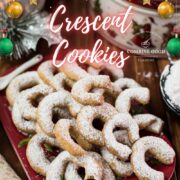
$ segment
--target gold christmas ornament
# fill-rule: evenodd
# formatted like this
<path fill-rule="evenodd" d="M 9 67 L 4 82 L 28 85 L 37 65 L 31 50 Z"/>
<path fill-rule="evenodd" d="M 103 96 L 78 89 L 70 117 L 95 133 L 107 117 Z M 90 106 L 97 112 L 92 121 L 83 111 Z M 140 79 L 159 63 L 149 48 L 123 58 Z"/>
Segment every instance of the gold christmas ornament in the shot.
<path fill-rule="evenodd" d="M 15 19 L 20 17 L 23 13 L 23 7 L 21 3 L 17 1 L 13 1 L 9 3 L 6 8 L 5 11 L 8 17 Z"/>
<path fill-rule="evenodd" d="M 173 4 L 167 0 L 166 0 L 162 2 L 161 2 L 158 7 L 158 13 L 161 17 L 165 18 L 169 18 L 173 16 L 175 11 L 175 8 Z"/>
<path fill-rule="evenodd" d="M 37 5 L 37 3 L 38 5 L 37 0 L 30 0 L 30 5 Z"/>

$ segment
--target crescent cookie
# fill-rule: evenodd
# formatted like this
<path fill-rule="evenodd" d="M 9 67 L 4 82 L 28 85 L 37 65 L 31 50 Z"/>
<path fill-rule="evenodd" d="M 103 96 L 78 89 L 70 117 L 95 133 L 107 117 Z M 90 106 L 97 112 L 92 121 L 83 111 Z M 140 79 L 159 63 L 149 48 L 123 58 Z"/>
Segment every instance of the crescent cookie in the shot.
<path fill-rule="evenodd" d="M 127 177 L 133 174 L 133 170 L 130 162 L 125 162 L 121 160 L 118 160 L 120 159 L 116 156 L 112 154 L 105 148 L 105 147 L 101 149 L 101 152 L 102 156 L 104 159 L 109 165 L 116 174 L 122 177 Z"/>
<path fill-rule="evenodd" d="M 62 65 L 59 69 L 67 75 L 67 77 L 75 81 L 77 81 L 87 76 L 89 76 L 89 74 L 83 69 L 78 65 L 77 61 L 72 62 L 74 63 L 70 62 L 72 63 L 67 63 L 67 62 Z M 82 55 L 81 58 L 81 62 L 83 62 L 88 65 L 98 69 L 99 68 L 102 66 L 102 63 L 91 62 L 89 57 L 88 57 L 84 55 Z M 82 51 L 82 54 L 84 50 L 80 49 L 79 51 L 78 49 L 79 55 Z M 69 56 L 71 52 L 66 55 L 66 58 L 68 58 L 68 56 Z M 73 58 L 71 55 L 70 59 Z M 77 58 L 77 60 L 79 59 L 80 61 L 80 58 Z"/>
<path fill-rule="evenodd" d="M 60 90 L 65 88 L 63 87 L 67 84 L 70 87 L 72 87 L 74 83 L 74 82 L 67 77 L 64 73 L 60 72 L 60 70 L 53 65 L 51 60 L 45 62 L 40 65 L 37 71 L 39 75 L 39 76 L 43 81 L 46 85 L 47 84 L 52 87 L 56 90 Z"/>
<path fill-rule="evenodd" d="M 150 92 L 148 88 L 140 87 L 138 88 L 132 88 L 124 90 L 117 98 L 115 104 L 116 109 L 121 113 L 128 113 L 130 111 L 131 105 L 131 101 L 134 100 L 138 101 L 138 103 L 145 105 L 149 103 L 150 97 Z"/>
<path fill-rule="evenodd" d="M 40 103 L 38 107 L 38 111 L 37 116 L 38 123 L 41 127 L 44 132 L 50 136 L 54 137 L 53 128 L 54 130 L 54 125 L 55 125 L 52 120 L 53 118 L 53 109 L 57 107 L 62 108 L 67 107 L 72 117 L 76 117 L 82 107 L 79 103 L 78 103 L 72 98 L 70 93 L 66 91 L 60 90 L 60 91 L 52 93 L 45 97 Z"/>
<path fill-rule="evenodd" d="M 115 177 L 111 169 L 106 161 L 98 154 L 94 152 L 90 152 L 90 155 L 96 159 L 99 163 L 101 163 L 102 168 L 103 166 L 103 175 L 102 179 L 105 180 L 115 180 Z M 79 168 L 76 164 L 70 163 L 69 163 L 66 169 L 65 175 L 65 179 L 70 180 L 84 180 L 79 176 L 78 171 L 80 167 Z"/>
<path fill-rule="evenodd" d="M 150 114 L 140 114 L 133 116 L 133 117 L 139 126 L 140 129 L 145 129 L 153 133 L 159 134 L 160 133 L 161 133 L 163 126 L 164 123 L 163 120 L 154 115 Z"/>
<path fill-rule="evenodd" d="M 72 118 L 72 117 L 67 109 L 62 109 L 57 108 L 53 109 L 53 115 L 57 115 L 58 119 L 63 118 L 68 118 L 68 119 Z M 40 126 L 37 121 L 36 124 L 36 133 L 44 133 L 46 136 L 47 134 L 46 135 L 45 133 Z"/>
<path fill-rule="evenodd" d="M 113 131 L 116 128 L 120 128 L 127 129 L 129 139 L 131 143 L 133 143 L 140 138 L 139 135 L 139 128 L 137 124 L 132 118 L 129 114 L 116 114 L 108 121 L 105 124 L 102 132 L 103 132 L 104 141 L 107 148 L 112 154 L 116 155 L 119 159 L 123 160 L 127 160 L 132 151 L 131 150 L 128 146 L 121 143 L 117 141 Z"/>
<path fill-rule="evenodd" d="M 97 75 L 99 76 L 88 76 L 76 82 L 73 87 L 71 92 L 73 97 L 80 103 L 84 105 L 100 105 L 104 102 L 104 98 L 102 94 L 98 93 L 94 93 L 90 92 L 91 90 L 95 88 L 110 89 L 112 88 L 112 84 L 109 77 L 107 76 L 101 75 Z"/>
<path fill-rule="evenodd" d="M 132 145 L 132 150 L 133 152 L 131 156 L 131 161 L 134 173 L 135 173 L 138 178 L 139 179 L 158 180 L 164 180 L 164 175 L 162 172 L 152 169 L 145 161 L 145 154 L 147 151 L 151 154 L 157 159 L 164 164 L 172 164 L 174 160 L 175 156 L 175 153 L 173 149 L 162 139 L 157 137 L 151 136 L 148 136 L 144 137 L 135 142 L 133 146 Z"/>
<path fill-rule="evenodd" d="M 121 89 L 122 92 L 124 89 L 137 88 L 141 86 L 134 80 L 129 78 L 121 78 L 119 79 L 114 82 L 113 81 L 113 85 L 117 88 L 115 89 Z"/>
<path fill-rule="evenodd" d="M 123 78 L 124 76 L 123 70 L 113 65 L 108 65 L 110 64 L 106 63 L 100 68 L 97 68 L 99 69 L 90 66 L 89 68 L 88 66 L 87 72 L 92 75 L 97 75 L 102 74 L 106 75 L 108 74 L 111 78 L 111 79 L 115 81 L 116 80 L 120 78 Z"/>
<path fill-rule="evenodd" d="M 14 103 L 16 99 L 20 93 L 21 92 L 27 89 L 32 88 L 32 87 L 43 83 L 39 77 L 37 73 L 38 72 L 32 71 L 28 72 L 27 72 L 19 75 L 12 80 L 6 90 L 6 96 L 8 101 L 11 106 L 13 106 Z"/>
<path fill-rule="evenodd" d="M 85 172 L 86 172 L 84 180 L 85 179 L 89 179 L 102 180 L 103 168 L 99 162 L 89 154 L 82 156 L 75 157 L 75 156 L 70 155 L 67 151 L 63 151 L 53 160 L 47 172 L 46 180 L 58 180 L 62 177 L 64 177 L 64 175 L 67 165 L 71 162 L 76 164 L 81 167 L 85 168 Z"/>
<path fill-rule="evenodd" d="M 103 95 L 104 95 L 105 99 L 105 101 L 111 104 L 114 104 L 114 102 L 119 94 L 125 89 L 134 88 L 140 87 L 140 86 L 135 80 L 127 78 L 119 78 L 119 79 L 112 83 L 112 88 L 110 89 L 105 90 L 103 89 L 93 89 L 93 92 L 99 93 Z"/>
<path fill-rule="evenodd" d="M 60 145 L 63 149 L 68 151 L 71 154 L 75 156 L 80 156 L 86 154 L 86 150 L 92 148 L 91 144 L 90 144 L 80 135 L 79 134 L 78 129 L 75 122 L 75 119 L 72 120 L 68 119 L 60 119 L 56 124 L 54 128 L 54 133 L 57 140 Z M 71 137 L 71 136 L 74 137 L 79 144 L 76 143 Z M 87 146 L 84 147 L 84 143 Z M 88 148 L 85 150 L 83 148 Z"/>
<path fill-rule="evenodd" d="M 26 119 L 32 120 L 36 121 L 37 119 L 37 105 L 33 105 L 33 102 L 36 101 L 38 102 L 35 103 L 40 103 L 37 101 L 43 100 L 41 99 L 54 91 L 53 90 L 51 87 L 44 84 L 40 84 L 40 85 L 35 86 L 32 88 L 25 91 L 20 94 L 17 100 L 17 102 L 19 105 L 20 111 L 22 112 L 22 116 Z"/>
<path fill-rule="evenodd" d="M 117 112 L 114 107 L 107 103 L 105 103 L 100 106 L 86 106 L 82 108 L 77 117 L 77 125 L 80 133 L 84 136 L 87 141 L 93 144 L 101 146 L 104 146 L 105 143 L 103 138 L 102 133 L 100 130 L 94 128 L 93 125 L 93 121 L 96 119 L 98 119 L 104 123 L 111 119 L 113 115 L 117 114 Z"/>
<path fill-rule="evenodd" d="M 42 144 L 45 143 L 46 143 L 52 146 L 59 147 L 59 146 L 55 139 L 48 136 L 44 134 L 37 134 L 32 137 L 27 146 L 26 153 L 26 154 L 28 161 L 33 169 L 34 169 L 34 171 L 44 176 L 46 176 L 46 172 L 47 172 L 51 163 L 47 158 L 46 159 L 45 153 L 42 147 Z"/>
<path fill-rule="evenodd" d="M 115 180 L 115 177 L 113 172 L 106 161 L 103 159 L 101 155 L 95 152 L 90 152 L 89 154 L 99 162 L 103 168 L 103 175 L 102 179 L 105 180 Z"/>
<path fill-rule="evenodd" d="M 23 118 L 22 113 L 20 110 L 19 106 L 18 101 L 16 101 L 13 106 L 12 111 L 12 120 L 14 124 L 18 130 L 26 133 L 30 133 L 32 134 L 36 132 L 36 126 L 35 121 L 31 120 L 26 120 L 28 119 Z"/>

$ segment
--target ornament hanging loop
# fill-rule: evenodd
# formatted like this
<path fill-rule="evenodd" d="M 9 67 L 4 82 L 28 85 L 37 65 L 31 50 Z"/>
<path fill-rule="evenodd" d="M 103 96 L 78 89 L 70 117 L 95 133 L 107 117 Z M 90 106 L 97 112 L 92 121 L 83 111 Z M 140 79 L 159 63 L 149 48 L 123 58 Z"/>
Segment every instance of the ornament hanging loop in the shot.
<path fill-rule="evenodd" d="M 0 37 L 2 38 L 6 38 L 7 36 L 7 34 L 8 30 L 6 29 L 0 29 Z"/>

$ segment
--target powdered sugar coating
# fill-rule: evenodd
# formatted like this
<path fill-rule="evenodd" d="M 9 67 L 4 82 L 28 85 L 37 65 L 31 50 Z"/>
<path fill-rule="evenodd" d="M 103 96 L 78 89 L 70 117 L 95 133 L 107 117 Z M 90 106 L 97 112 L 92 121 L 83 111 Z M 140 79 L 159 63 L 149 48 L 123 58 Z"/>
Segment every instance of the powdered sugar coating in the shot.
<path fill-rule="evenodd" d="M 133 116 L 133 117 L 139 126 L 140 129 L 145 129 L 153 133 L 159 134 L 160 133 L 161 133 L 163 127 L 164 121 L 158 117 L 154 115 L 150 114 L 140 114 Z"/>
<path fill-rule="evenodd" d="M 33 104 L 33 100 L 37 100 L 40 96 L 42 98 L 38 100 L 40 100 L 44 97 L 53 92 L 53 89 L 51 87 L 44 84 L 40 84 L 40 85 L 35 86 L 30 89 L 29 89 L 25 91 L 20 94 L 17 100 L 19 105 L 20 111 L 22 112 L 22 116 L 27 119 L 36 121 L 37 119 L 37 107 L 34 107 Z"/>
<path fill-rule="evenodd" d="M 27 119 L 23 118 L 22 113 L 20 110 L 18 101 L 16 101 L 13 106 L 12 113 L 12 120 L 17 129 L 24 132 L 29 133 L 34 133 L 36 132 L 35 121 L 31 120 L 25 120 Z"/>
<path fill-rule="evenodd" d="M 88 179 L 102 180 L 103 166 L 102 168 L 101 164 L 96 161 L 93 157 L 88 154 L 83 156 L 77 157 L 70 155 L 67 151 L 63 151 L 57 156 L 51 164 L 49 168 L 47 173 L 46 180 L 59 180 L 59 178 L 64 176 L 64 173 L 67 166 L 69 162 L 72 162 L 76 164 L 81 167 L 84 167 L 85 169 L 86 174 L 85 176 L 85 180 Z"/>
<path fill-rule="evenodd" d="M 77 125 L 79 129 L 79 132 L 84 136 L 86 140 L 93 144 L 99 145 L 100 146 L 104 146 L 104 140 L 101 131 L 94 128 L 92 125 L 94 119 L 99 119 L 104 123 L 111 119 L 113 115 L 117 114 L 117 112 L 114 107 L 107 103 L 105 103 L 100 106 L 87 106 L 83 107 L 77 117 Z"/>
<path fill-rule="evenodd" d="M 41 134 L 37 134 L 33 136 L 29 142 L 26 151 L 26 153 L 28 161 L 33 169 L 34 169 L 34 171 L 40 174 L 45 176 L 47 171 L 48 170 L 51 163 L 46 157 L 43 150 L 42 145 L 44 143 L 46 143 L 52 146 L 57 146 L 57 143 L 55 139 L 47 136 L 48 135 Z"/>
<path fill-rule="evenodd" d="M 162 139 L 157 137 L 149 136 L 145 136 L 147 137 L 144 137 L 135 142 L 133 146 L 132 145 L 132 150 L 133 152 L 131 156 L 131 161 L 133 168 L 134 172 L 139 179 L 159 180 L 164 180 L 164 175 L 162 172 L 152 169 L 145 161 L 145 154 L 147 151 L 151 154 L 157 159 L 161 162 L 165 164 L 172 164 L 174 160 L 175 154 L 174 150 Z"/>
<path fill-rule="evenodd" d="M 112 169 L 117 175 L 124 177 L 130 176 L 133 172 L 131 165 L 131 163 L 130 162 L 126 162 L 119 160 L 117 156 L 115 156 L 112 154 L 111 154 L 105 147 L 101 149 L 101 152 L 102 156 Z"/>
<path fill-rule="evenodd" d="M 111 169 L 106 161 L 98 154 L 94 152 L 90 152 L 89 154 L 93 157 L 100 163 L 103 168 L 103 175 L 102 179 L 105 180 L 115 180 L 115 177 Z M 78 174 L 79 165 L 78 167 L 77 165 L 73 163 L 69 163 L 66 169 L 65 175 L 65 179 L 70 180 L 82 180 L 82 179 Z"/>
<path fill-rule="evenodd" d="M 131 150 L 128 146 L 121 143 L 117 141 L 114 135 L 113 130 L 118 127 L 119 128 L 127 129 L 129 139 L 131 143 L 133 143 L 137 140 L 139 139 L 139 128 L 137 124 L 132 118 L 129 114 L 115 114 L 110 120 L 105 123 L 103 130 L 103 135 L 106 147 L 112 154 L 116 155 L 119 159 L 123 160 L 127 160 L 132 151 Z"/>
<path fill-rule="evenodd" d="M 38 72 L 32 71 L 28 72 L 27 72 L 19 75 L 12 80 L 6 90 L 6 96 L 11 106 L 13 106 L 14 103 L 17 97 L 20 93 L 21 92 L 25 89 L 28 89 L 39 84 L 43 83 L 39 77 L 37 73 Z"/>
<path fill-rule="evenodd" d="M 40 77 L 44 82 L 45 83 L 49 85 L 55 89 L 55 90 L 59 90 L 64 89 L 64 85 L 67 83 L 71 88 L 74 82 L 67 77 L 64 73 L 60 72 L 60 70 L 56 67 L 53 65 L 51 60 L 45 62 L 40 65 L 37 71 Z M 59 72 L 56 74 L 54 73 Z"/>
<path fill-rule="evenodd" d="M 115 105 L 116 109 L 121 113 L 128 113 L 130 111 L 131 105 L 131 100 L 135 100 L 144 105 L 149 103 L 150 97 L 150 92 L 148 88 L 140 87 L 138 88 L 133 88 L 124 90 L 118 97 L 116 100 Z"/>
<path fill-rule="evenodd" d="M 109 77 L 107 76 L 101 75 L 97 75 L 99 76 L 89 76 L 82 79 L 76 82 L 73 87 L 71 92 L 73 97 L 80 103 L 84 105 L 100 105 L 104 102 L 104 98 L 101 93 L 96 93 L 88 92 L 91 90 L 95 88 L 110 89 L 111 89 L 112 85 Z"/>
<path fill-rule="evenodd" d="M 105 71 L 109 72 L 109 75 L 112 76 L 113 81 L 114 80 L 120 79 L 118 78 L 123 78 L 124 76 L 123 70 L 119 68 L 118 68 L 114 65 L 109 65 L 108 63 L 104 63 L 102 67 L 97 69 L 98 68 L 90 67 L 92 66 L 88 67 L 87 72 L 92 75 L 99 75 L 102 71 L 106 70 Z"/>
<path fill-rule="evenodd" d="M 103 168 L 103 175 L 102 179 L 105 180 L 115 180 L 115 177 L 113 172 L 106 161 L 103 159 L 101 155 L 95 152 L 90 152 L 89 154 L 99 162 Z"/>
<path fill-rule="evenodd" d="M 97 88 L 92 91 L 95 92 L 105 96 L 105 97 L 108 97 L 108 99 L 107 98 L 105 99 L 107 103 L 108 102 L 110 102 L 106 100 L 110 99 L 111 97 L 113 100 L 111 101 L 114 101 L 117 97 L 123 90 L 125 88 L 127 89 L 132 88 L 136 88 L 141 86 L 134 80 L 129 78 L 119 78 L 119 79 L 112 83 L 112 87 L 109 89 L 97 89 Z"/>
<path fill-rule="evenodd" d="M 56 107 L 62 108 L 67 107 L 70 113 L 73 117 L 76 117 L 80 110 L 82 106 L 74 100 L 71 96 L 71 94 L 66 91 L 60 90 L 60 91 L 52 93 L 45 97 L 40 103 L 38 109 L 38 122 L 41 127 L 45 133 L 46 133 L 50 136 L 54 137 L 53 128 L 54 130 L 54 125 L 55 125 L 52 120 L 53 114 L 53 109 Z"/>
<path fill-rule="evenodd" d="M 124 88 L 128 89 L 132 88 L 136 88 L 140 87 L 140 83 L 139 85 L 135 80 L 128 78 L 121 78 L 117 80 L 113 83 L 114 85 L 117 89 L 121 89 L 122 92 Z"/>
<path fill-rule="evenodd" d="M 75 138 L 76 139 L 78 133 L 79 133 L 77 128 L 76 125 L 75 120 L 65 119 L 60 119 L 56 124 L 54 130 L 54 132 L 55 136 L 58 141 L 60 145 L 63 149 L 68 151 L 71 154 L 75 156 L 80 156 L 85 154 L 86 152 L 83 148 L 72 139 L 71 136 Z M 82 142 L 82 137 L 81 140 Z"/>

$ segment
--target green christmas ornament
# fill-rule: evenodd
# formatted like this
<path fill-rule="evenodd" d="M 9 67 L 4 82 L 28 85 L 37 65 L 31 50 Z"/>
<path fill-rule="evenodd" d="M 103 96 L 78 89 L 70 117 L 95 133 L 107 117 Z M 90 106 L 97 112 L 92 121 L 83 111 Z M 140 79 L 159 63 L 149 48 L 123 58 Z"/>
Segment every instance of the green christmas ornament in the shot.
<path fill-rule="evenodd" d="M 180 38 L 175 37 L 175 38 L 170 39 L 168 43 L 167 44 L 167 51 L 168 51 L 170 55 L 175 56 L 180 56 Z"/>
<path fill-rule="evenodd" d="M 12 41 L 8 38 L 1 38 L 0 41 L 0 56 L 6 56 L 10 55 L 13 51 L 13 45 Z"/>

